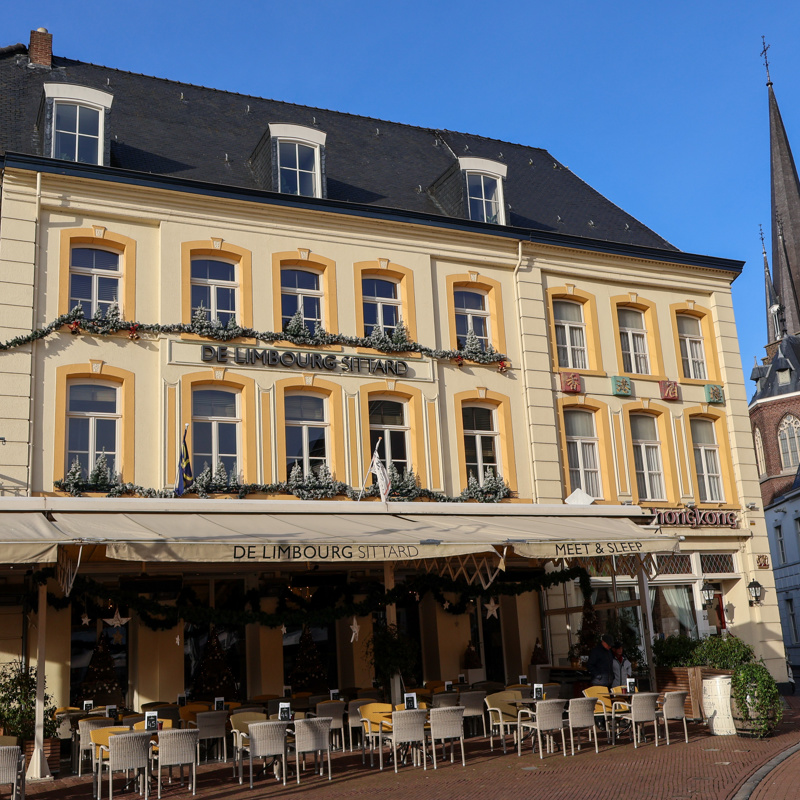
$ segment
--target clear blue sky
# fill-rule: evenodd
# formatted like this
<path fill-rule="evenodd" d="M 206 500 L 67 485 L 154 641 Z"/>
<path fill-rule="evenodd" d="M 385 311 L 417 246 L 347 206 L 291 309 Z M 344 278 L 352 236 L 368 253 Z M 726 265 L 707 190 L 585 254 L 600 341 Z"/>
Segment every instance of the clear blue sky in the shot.
<path fill-rule="evenodd" d="M 758 223 L 770 232 L 767 96 L 760 52 L 762 33 L 770 44 L 771 75 L 791 142 L 800 158 L 800 49 L 796 45 L 800 22 L 800 4 L 701 0 L 648 3 L 619 0 L 614 3 L 579 0 L 557 3 L 452 1 L 307 0 L 303 2 L 136 0 L 60 2 L 41 0 L 32 4 L 12 3 L 3 8 L 1 46 L 28 41 L 30 28 L 45 26 L 53 33 L 56 55 L 202 85 L 418 125 L 459 130 L 545 148 L 590 185 L 684 251 L 746 260 L 745 272 L 734 284 L 734 298 L 746 379 L 755 356 L 762 357 L 765 336 L 763 282 Z"/>

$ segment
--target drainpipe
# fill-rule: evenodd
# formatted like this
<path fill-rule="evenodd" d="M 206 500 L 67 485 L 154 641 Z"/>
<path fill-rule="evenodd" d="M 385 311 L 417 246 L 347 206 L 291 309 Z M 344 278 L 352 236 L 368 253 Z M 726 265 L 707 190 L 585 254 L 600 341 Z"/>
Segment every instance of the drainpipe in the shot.
<path fill-rule="evenodd" d="M 30 346 L 31 363 L 29 393 L 29 441 L 28 446 L 26 492 L 29 497 L 32 490 L 32 467 L 34 427 L 34 392 L 35 388 L 34 371 L 34 357 L 35 341 Z M 32 329 L 36 326 L 36 271 L 39 263 L 40 231 L 42 172 L 36 172 L 36 202 L 34 244 L 34 274 L 33 281 L 34 285 L 32 315 L 33 322 Z"/>

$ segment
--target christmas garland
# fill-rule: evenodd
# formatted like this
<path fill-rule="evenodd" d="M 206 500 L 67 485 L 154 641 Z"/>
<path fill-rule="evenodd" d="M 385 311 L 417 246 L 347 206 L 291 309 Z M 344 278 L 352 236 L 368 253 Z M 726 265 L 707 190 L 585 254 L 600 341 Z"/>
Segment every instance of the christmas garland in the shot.
<path fill-rule="evenodd" d="M 321 586 L 307 599 L 297 594 L 288 586 L 232 592 L 224 607 L 212 608 L 202 604 L 192 587 L 184 586 L 174 602 L 163 603 L 143 596 L 137 591 L 107 585 L 82 575 L 76 576 L 70 598 L 47 592 L 48 605 L 60 611 L 82 600 L 86 616 L 94 618 L 108 616 L 110 607 L 127 607 L 126 615 L 135 614 L 146 627 L 155 631 L 174 628 L 181 621 L 197 625 L 213 625 L 220 628 L 253 624 L 274 628 L 286 625 L 323 626 L 345 617 L 363 617 L 410 598 L 417 602 L 429 593 L 446 613 L 457 615 L 465 614 L 473 604 L 497 596 L 514 596 L 546 589 L 574 580 L 578 580 L 584 599 L 591 596 L 590 576 L 582 566 L 547 573 L 538 570 L 530 579 L 522 581 L 496 581 L 488 588 L 470 585 L 465 581 L 428 574 L 412 575 L 389 591 L 380 582 L 359 586 L 345 583 L 335 586 Z M 55 576 L 55 568 L 48 567 L 33 573 L 34 584 L 43 584 Z M 275 613 L 260 611 L 262 598 L 276 598 L 278 602 Z M 36 611 L 38 594 L 34 591 L 27 596 L 30 607 Z M 458 596 L 455 600 L 446 597 L 445 593 Z M 356 601 L 356 595 L 365 595 L 364 599 Z"/>
<path fill-rule="evenodd" d="M 49 336 L 67 325 L 74 336 L 83 333 L 104 336 L 127 331 L 131 340 L 138 340 L 142 334 L 193 334 L 206 338 L 224 342 L 245 338 L 271 343 L 283 341 L 300 346 L 324 346 L 337 345 L 370 348 L 386 353 L 418 353 L 433 359 L 454 361 L 459 367 L 466 361 L 482 364 L 497 364 L 500 372 L 505 372 L 509 368 L 508 357 L 494 349 L 490 343 L 484 350 L 481 341 L 471 329 L 467 332 L 463 350 L 441 350 L 425 346 L 409 339 L 407 330 L 402 321 L 394 328 L 391 336 L 387 336 L 379 326 L 375 326 L 370 337 L 357 337 L 326 332 L 319 323 L 313 332 L 309 330 L 299 309 L 281 332 L 263 331 L 241 326 L 232 317 L 224 327 L 219 319 L 211 320 L 207 310 L 201 307 L 196 310 L 190 323 L 162 324 L 125 321 L 121 316 L 118 304 L 113 300 L 104 315 L 100 306 L 91 318 L 86 318 L 80 305 L 43 327 L 0 343 L 0 351 L 10 350 Z"/>

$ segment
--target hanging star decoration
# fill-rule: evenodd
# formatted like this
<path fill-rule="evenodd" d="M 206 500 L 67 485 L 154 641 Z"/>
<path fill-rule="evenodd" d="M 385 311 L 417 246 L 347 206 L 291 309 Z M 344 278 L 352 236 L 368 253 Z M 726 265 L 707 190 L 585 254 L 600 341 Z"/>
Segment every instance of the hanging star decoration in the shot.
<path fill-rule="evenodd" d="M 124 636 L 122 628 L 116 628 L 111 638 L 113 643 L 117 645 L 121 645 L 124 644 Z"/>
<path fill-rule="evenodd" d="M 359 626 L 356 618 L 354 615 L 350 629 L 352 633 L 350 642 L 352 643 L 358 641 L 359 637 L 360 626 Z"/>
<path fill-rule="evenodd" d="M 180 636 L 178 635 L 176 635 L 175 639 L 176 645 L 180 645 Z"/>
<path fill-rule="evenodd" d="M 415 592 L 414 595 L 415 601 L 419 601 L 420 597 L 419 598 L 419 593 Z"/>
<path fill-rule="evenodd" d="M 446 611 L 450 606 L 450 602 L 446 600 L 443 604 L 443 607 Z"/>
<path fill-rule="evenodd" d="M 83 612 L 85 613 L 81 616 L 81 622 L 82 626 L 88 627 L 91 621 L 87 613 Z"/>
<path fill-rule="evenodd" d="M 117 608 L 113 617 L 113 618 L 103 620 L 108 626 L 115 628 L 119 628 L 123 626 L 130 621 L 130 617 L 126 618 L 121 617 L 119 613 L 119 609 Z"/>
<path fill-rule="evenodd" d="M 285 624 L 282 624 L 281 627 L 281 631 L 283 635 L 286 635 L 287 631 Z"/>
<path fill-rule="evenodd" d="M 498 614 L 499 605 L 492 596 L 489 602 L 483 605 L 486 609 L 486 618 L 494 617 L 499 619 Z"/>

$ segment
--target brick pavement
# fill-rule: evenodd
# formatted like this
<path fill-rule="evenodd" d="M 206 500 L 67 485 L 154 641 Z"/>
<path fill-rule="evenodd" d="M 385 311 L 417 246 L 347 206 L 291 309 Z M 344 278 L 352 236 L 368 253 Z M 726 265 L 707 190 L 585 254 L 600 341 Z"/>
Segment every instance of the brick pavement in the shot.
<path fill-rule="evenodd" d="M 311 800 L 333 800 L 363 796 L 417 800 L 505 798 L 525 798 L 618 800 L 731 800 L 745 781 L 772 758 L 800 742 L 800 698 L 788 698 L 791 705 L 777 734 L 764 741 L 708 735 L 704 726 L 690 725 L 690 744 L 685 744 L 674 726 L 675 735 L 670 746 L 654 746 L 651 739 L 637 750 L 628 741 L 613 748 L 602 742 L 599 755 L 586 746 L 574 758 L 557 753 L 541 759 L 527 750 L 521 759 L 514 752 L 504 756 L 501 749 L 490 752 L 487 741 L 475 738 L 467 741 L 467 766 L 445 763 L 436 771 L 404 766 L 396 776 L 391 767 L 381 772 L 362 765 L 360 754 L 334 754 L 332 783 L 307 771 L 301 774 L 301 785 L 289 781 L 286 787 L 272 779 L 260 778 L 252 791 L 231 778 L 231 767 L 214 764 L 201 766 L 198 775 L 198 797 L 204 800 L 250 800 L 265 798 L 302 797 Z M 752 800 L 780 800 L 797 797 L 800 784 L 800 751 L 777 767 L 754 791 Z M 28 786 L 28 796 L 37 800 L 91 800 L 90 778 L 71 776 Z M 166 800 L 192 797 L 175 782 L 161 794 Z"/>

